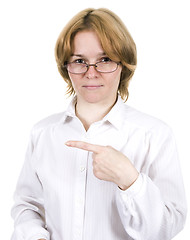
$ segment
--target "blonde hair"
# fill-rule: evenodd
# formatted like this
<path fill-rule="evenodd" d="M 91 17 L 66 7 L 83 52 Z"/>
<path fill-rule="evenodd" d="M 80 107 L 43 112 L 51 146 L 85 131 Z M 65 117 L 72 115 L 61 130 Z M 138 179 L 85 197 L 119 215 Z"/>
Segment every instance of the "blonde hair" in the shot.
<path fill-rule="evenodd" d="M 117 15 L 107 9 L 103 8 L 95 9 L 89 8 L 80 12 L 70 20 L 60 34 L 57 40 L 55 48 L 55 56 L 59 72 L 66 82 L 68 86 L 67 92 L 70 96 L 75 93 L 70 79 L 67 70 L 64 66 L 71 56 L 73 52 L 73 41 L 76 34 L 80 31 L 88 30 L 95 31 L 99 38 L 103 49 L 107 56 L 114 61 L 119 61 L 122 65 L 122 69 L 119 87 L 118 86 L 118 91 L 121 96 L 123 100 L 127 101 L 129 93 L 128 90 L 129 82 L 133 75 L 136 68 L 137 61 L 136 50 L 136 46 L 131 36 L 126 27 Z"/>

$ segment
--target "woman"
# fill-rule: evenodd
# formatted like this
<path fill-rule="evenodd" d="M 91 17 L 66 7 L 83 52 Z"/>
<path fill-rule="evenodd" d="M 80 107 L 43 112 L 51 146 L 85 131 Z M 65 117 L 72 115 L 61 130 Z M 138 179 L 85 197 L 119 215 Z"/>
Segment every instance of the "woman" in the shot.
<path fill-rule="evenodd" d="M 87 240 L 92 239 L 127 240 L 131 239 L 156 240 L 168 240 L 173 238 L 183 227 L 186 215 L 186 205 L 182 178 L 174 138 L 170 128 L 164 123 L 154 118 L 140 112 L 123 103 L 128 97 L 128 84 L 135 71 L 136 63 L 136 49 L 135 44 L 125 26 L 115 14 L 106 9 L 86 9 L 77 14 L 66 26 L 61 33 L 56 43 L 55 54 L 59 72 L 68 84 L 68 93 L 74 96 L 68 108 L 65 112 L 48 117 L 34 126 L 24 166 L 20 176 L 15 194 L 15 204 L 11 213 L 15 219 L 15 229 L 12 239 L 53 240 L 76 239 Z"/>

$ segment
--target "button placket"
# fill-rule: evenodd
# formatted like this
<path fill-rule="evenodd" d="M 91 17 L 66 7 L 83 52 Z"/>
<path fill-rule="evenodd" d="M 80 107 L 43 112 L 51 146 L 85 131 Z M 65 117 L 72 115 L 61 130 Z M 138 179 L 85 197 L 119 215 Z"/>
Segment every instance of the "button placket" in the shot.
<path fill-rule="evenodd" d="M 86 178 L 87 170 L 86 172 L 87 167 L 88 153 L 87 151 L 81 150 L 79 148 L 77 155 L 76 163 L 77 167 L 76 176 L 77 174 L 76 187 L 76 197 L 74 201 L 74 210 L 75 214 L 74 218 L 73 240 L 82 240 L 83 235 L 84 221 L 85 202 L 86 192 Z M 87 141 L 86 138 L 85 138 L 80 141 Z"/>

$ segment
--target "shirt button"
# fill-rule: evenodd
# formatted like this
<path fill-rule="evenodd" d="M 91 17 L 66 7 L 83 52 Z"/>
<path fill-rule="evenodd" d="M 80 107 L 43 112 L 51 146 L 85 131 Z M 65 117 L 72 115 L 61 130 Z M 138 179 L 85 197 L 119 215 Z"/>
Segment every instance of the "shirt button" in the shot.
<path fill-rule="evenodd" d="M 87 169 L 83 166 L 80 167 L 80 172 L 83 172 Z"/>
<path fill-rule="evenodd" d="M 77 200 L 77 204 L 81 206 L 83 203 L 84 202 L 82 198 L 78 198 Z"/>

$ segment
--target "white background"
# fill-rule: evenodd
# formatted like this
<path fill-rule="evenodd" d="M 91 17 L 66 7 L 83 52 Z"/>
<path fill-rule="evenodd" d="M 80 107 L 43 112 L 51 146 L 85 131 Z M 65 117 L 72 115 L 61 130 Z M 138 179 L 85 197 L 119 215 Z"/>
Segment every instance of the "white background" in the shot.
<path fill-rule="evenodd" d="M 0 203 L 0 213 L 1 239 L 9 239 L 13 229 L 13 222 L 10 216 L 10 212 L 13 202 L 12 198 L 18 176 L 22 166 L 31 128 L 39 120 L 51 114 L 63 111 L 68 101 L 65 95 L 65 84 L 58 72 L 54 58 L 54 46 L 60 32 L 69 19 L 79 11 L 88 7 L 105 7 L 115 12 L 124 21 L 136 43 L 138 52 L 138 67 L 130 86 L 130 96 L 127 104 L 163 120 L 171 126 L 176 137 L 188 202 L 190 201 L 190 192 L 188 183 L 190 179 L 189 169 L 190 129 L 190 118 L 189 109 L 190 97 L 189 93 L 190 83 L 190 13 L 189 1 L 181 0 L 112 0 L 98 0 L 94 1 L 82 0 L 78 1 L 44 0 L 5 0 L 0 2 L 0 165 L 0 190 L 1 194 Z M 190 220 L 188 216 L 185 228 L 174 240 L 181 240 L 189 239 L 190 233 Z"/>

